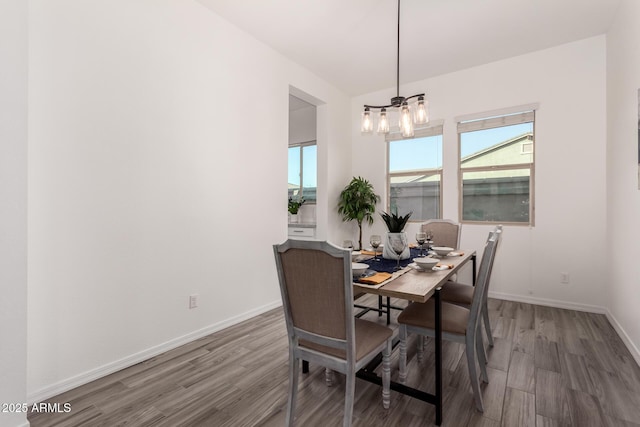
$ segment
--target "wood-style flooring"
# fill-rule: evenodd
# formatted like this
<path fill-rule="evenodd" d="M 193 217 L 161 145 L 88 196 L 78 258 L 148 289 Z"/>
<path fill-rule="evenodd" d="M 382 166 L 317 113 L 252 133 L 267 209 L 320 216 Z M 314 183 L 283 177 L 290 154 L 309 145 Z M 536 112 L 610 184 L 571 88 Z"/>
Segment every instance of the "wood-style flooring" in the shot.
<path fill-rule="evenodd" d="M 482 385 L 485 413 L 476 412 L 462 345 L 445 341 L 443 352 L 444 382 L 444 426 L 640 426 L 640 369 L 606 318 L 601 315 L 491 299 L 489 305 L 495 346 L 488 349 L 489 384 Z M 281 308 L 266 313 L 50 399 L 51 403 L 71 403 L 71 413 L 33 413 L 28 416 L 32 427 L 65 426 L 284 426 L 288 379 L 288 355 L 285 325 Z M 435 419 L 433 406 L 391 391 L 391 409 L 382 409 L 380 387 L 358 379 L 356 386 L 353 426 L 431 426 Z M 298 426 L 341 426 L 344 394 L 344 377 L 335 373 L 334 386 L 326 387 L 323 367 L 312 365 L 309 374 L 301 374 L 296 415 Z M 428 342 L 424 360 L 419 364 L 415 355 L 415 340 L 414 336 L 409 343 L 409 384 L 433 392 L 433 343 Z M 397 380 L 397 349 L 392 360 L 392 377 Z M 375 304 L 374 296 L 366 296 L 358 301 Z M 385 322 L 374 313 L 368 313 L 366 318 Z"/>

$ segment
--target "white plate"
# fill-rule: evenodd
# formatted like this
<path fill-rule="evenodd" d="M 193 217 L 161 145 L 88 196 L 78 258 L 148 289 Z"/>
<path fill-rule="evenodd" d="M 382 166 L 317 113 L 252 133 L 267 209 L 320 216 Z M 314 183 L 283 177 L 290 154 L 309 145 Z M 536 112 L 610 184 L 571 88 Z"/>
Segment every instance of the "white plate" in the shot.
<path fill-rule="evenodd" d="M 435 271 L 432 269 L 424 269 L 419 266 L 415 263 L 411 263 L 407 266 L 417 271 L 422 272 L 426 272 Z"/>

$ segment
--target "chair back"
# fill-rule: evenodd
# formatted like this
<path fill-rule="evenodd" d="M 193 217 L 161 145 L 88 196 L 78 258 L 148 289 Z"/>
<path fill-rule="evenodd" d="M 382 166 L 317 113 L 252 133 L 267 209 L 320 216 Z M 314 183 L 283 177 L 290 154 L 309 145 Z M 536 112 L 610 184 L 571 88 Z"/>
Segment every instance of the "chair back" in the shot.
<path fill-rule="evenodd" d="M 498 249 L 502 234 L 503 226 L 498 224 L 488 235 L 487 242 L 494 236 L 496 237 L 496 242 L 493 256 L 495 261 L 495 252 L 496 254 Z M 493 265 L 493 259 L 491 262 L 490 269 L 485 286 L 483 300 L 486 305 L 487 302 L 491 276 Z"/>
<path fill-rule="evenodd" d="M 434 220 L 429 220 L 421 225 L 421 231 L 433 235 L 434 246 L 440 246 L 451 247 L 455 249 L 459 249 L 459 245 L 461 228 L 460 224 L 450 220 L 444 219 L 432 219 Z"/>
<path fill-rule="evenodd" d="M 470 310 L 470 315 L 467 327 L 467 334 L 475 334 L 482 310 L 483 302 L 486 297 L 496 251 L 497 244 L 500 237 L 501 231 L 493 231 L 490 236 L 485 245 L 481 262 L 477 275 L 474 293 Z"/>
<path fill-rule="evenodd" d="M 326 242 L 297 240 L 290 239 L 282 244 L 273 246 L 290 344 L 297 345 L 300 338 L 318 344 L 345 350 L 348 358 L 354 347 L 353 284 L 351 269 L 351 255 L 349 251 Z M 347 341 L 353 344 L 347 347 Z"/>

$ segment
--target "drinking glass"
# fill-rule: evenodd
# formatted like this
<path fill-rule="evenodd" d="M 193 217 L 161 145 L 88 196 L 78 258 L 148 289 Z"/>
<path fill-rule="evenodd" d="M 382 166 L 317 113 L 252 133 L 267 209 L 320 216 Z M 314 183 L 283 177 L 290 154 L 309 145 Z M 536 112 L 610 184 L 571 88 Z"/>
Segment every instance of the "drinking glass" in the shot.
<path fill-rule="evenodd" d="M 397 264 L 395 268 L 396 271 L 401 269 L 399 263 L 400 265 L 400 259 L 402 254 L 407 246 L 407 239 L 406 234 L 402 233 L 398 233 L 400 234 L 393 235 L 389 238 L 392 250 L 397 254 Z"/>
<path fill-rule="evenodd" d="M 350 249 L 353 250 L 353 242 L 350 240 L 344 240 L 342 246 L 342 247 L 346 249 Z"/>
<path fill-rule="evenodd" d="M 370 243 L 371 245 L 374 250 L 374 261 L 378 261 L 377 258 L 377 248 L 380 246 L 381 242 L 381 236 L 379 235 L 371 235 L 370 239 Z"/>
<path fill-rule="evenodd" d="M 422 232 L 418 232 L 417 234 L 416 232 L 416 241 L 420 246 L 420 257 L 422 257 L 423 251 L 423 246 L 426 241 L 427 237 L 426 233 Z"/>
<path fill-rule="evenodd" d="M 427 250 L 428 255 L 430 250 L 431 252 L 431 247 L 432 247 L 434 242 L 433 241 L 434 235 L 433 231 L 429 230 L 426 230 L 426 234 Z"/>

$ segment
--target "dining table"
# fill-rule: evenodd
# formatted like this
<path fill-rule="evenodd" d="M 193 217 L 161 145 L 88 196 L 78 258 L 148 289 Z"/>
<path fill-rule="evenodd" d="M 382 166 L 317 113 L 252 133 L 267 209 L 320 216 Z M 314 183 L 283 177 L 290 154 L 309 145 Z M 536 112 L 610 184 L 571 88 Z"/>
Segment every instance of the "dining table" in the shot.
<path fill-rule="evenodd" d="M 440 291 L 443 285 L 454 275 L 460 272 L 461 268 L 471 261 L 473 270 L 472 279 L 475 285 L 476 267 L 476 254 L 474 250 L 459 249 L 450 255 L 442 257 L 439 264 L 440 269 L 428 270 L 421 270 L 410 264 L 395 272 L 384 282 L 373 284 L 354 282 L 354 293 L 368 293 L 388 298 L 387 309 L 387 317 L 392 308 L 389 303 L 389 298 L 394 298 L 414 302 L 423 303 L 433 297 L 435 301 L 435 393 L 433 394 L 397 382 L 391 381 L 391 389 L 434 405 L 436 416 L 435 425 L 441 425 L 443 416 L 442 409 L 443 394 L 442 389 L 442 332 L 441 299 Z M 376 384 L 382 385 L 382 378 L 374 372 L 381 360 L 381 354 L 368 365 L 357 373 L 357 377 Z M 369 263 L 371 269 L 375 269 L 375 261 L 371 260 L 363 261 Z"/>

